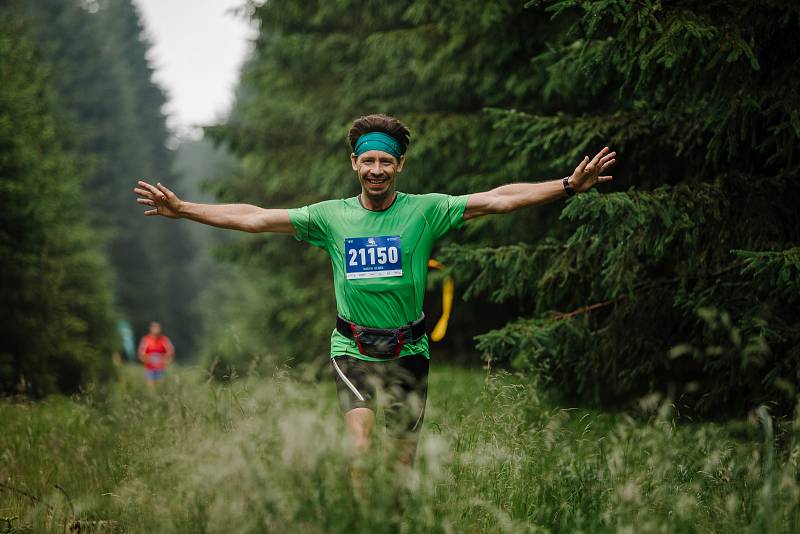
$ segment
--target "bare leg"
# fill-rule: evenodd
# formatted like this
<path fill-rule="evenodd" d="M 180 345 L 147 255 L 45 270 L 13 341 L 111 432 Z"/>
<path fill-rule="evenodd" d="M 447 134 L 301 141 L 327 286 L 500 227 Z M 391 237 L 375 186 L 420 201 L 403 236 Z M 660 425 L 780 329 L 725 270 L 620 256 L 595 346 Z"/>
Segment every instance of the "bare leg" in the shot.
<path fill-rule="evenodd" d="M 366 474 L 359 461 L 364 459 L 364 455 L 369 451 L 371 440 L 371 434 L 375 424 L 375 412 L 368 408 L 359 407 L 349 410 L 344 414 L 347 431 L 354 449 L 355 456 L 351 464 L 351 477 L 354 489 L 363 498 L 365 495 L 365 482 Z"/>
<path fill-rule="evenodd" d="M 354 408 L 345 413 L 345 421 L 348 433 L 352 443 L 357 452 L 361 454 L 366 453 L 370 445 L 371 432 L 375 424 L 375 415 L 374 411 L 368 408 Z"/>

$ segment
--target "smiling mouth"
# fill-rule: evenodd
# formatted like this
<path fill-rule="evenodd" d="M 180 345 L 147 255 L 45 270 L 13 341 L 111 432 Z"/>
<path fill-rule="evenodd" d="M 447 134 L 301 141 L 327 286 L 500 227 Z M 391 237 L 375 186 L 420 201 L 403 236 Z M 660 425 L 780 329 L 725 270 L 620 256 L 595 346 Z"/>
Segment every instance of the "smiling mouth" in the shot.
<path fill-rule="evenodd" d="M 375 185 L 379 185 L 384 183 L 389 180 L 385 178 L 380 179 L 376 179 L 366 178 L 366 181 L 371 184 Z"/>

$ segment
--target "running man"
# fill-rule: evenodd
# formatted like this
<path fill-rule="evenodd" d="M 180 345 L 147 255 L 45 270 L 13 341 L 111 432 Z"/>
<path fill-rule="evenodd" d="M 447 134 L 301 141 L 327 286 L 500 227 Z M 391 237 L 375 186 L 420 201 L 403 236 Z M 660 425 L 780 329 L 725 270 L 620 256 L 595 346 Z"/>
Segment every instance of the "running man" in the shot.
<path fill-rule="evenodd" d="M 338 316 L 331 337 L 331 370 L 335 379 L 346 426 L 357 455 L 369 449 L 378 396 L 382 399 L 388 431 L 396 440 L 398 458 L 403 466 L 412 466 L 425 408 L 430 354 L 422 311 L 428 261 L 435 243 L 450 231 L 461 227 L 466 220 L 493 214 L 503 214 L 589 190 L 595 184 L 613 179 L 604 173 L 615 163 L 615 154 L 605 147 L 591 159 L 586 156 L 567 178 L 537 183 L 513 183 L 483 192 L 459 196 L 435 193 L 416 195 L 399 192 L 396 187 L 410 139 L 409 129 L 398 119 L 383 115 L 368 115 L 355 120 L 349 133 L 350 161 L 362 189 L 358 197 L 325 201 L 294 209 L 267 209 L 245 204 L 209 205 L 183 201 L 165 186 L 140 181 L 134 191 L 139 195 L 138 202 L 151 208 L 143 214 L 188 219 L 213 226 L 244 231 L 284 233 L 325 250 L 331 257 Z"/>
<path fill-rule="evenodd" d="M 151 322 L 149 326 L 149 332 L 141 340 L 137 351 L 139 360 L 144 364 L 146 381 L 150 391 L 154 391 L 157 385 L 163 381 L 165 374 L 166 367 L 172 363 L 175 353 L 174 348 L 170 340 L 167 336 L 162 334 L 162 328 L 159 322 Z"/>

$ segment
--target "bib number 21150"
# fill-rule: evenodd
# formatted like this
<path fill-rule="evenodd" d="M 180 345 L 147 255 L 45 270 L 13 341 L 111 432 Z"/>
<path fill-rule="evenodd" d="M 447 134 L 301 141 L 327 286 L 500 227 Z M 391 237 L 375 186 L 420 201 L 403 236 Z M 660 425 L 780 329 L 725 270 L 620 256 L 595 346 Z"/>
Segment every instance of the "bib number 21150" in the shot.
<path fill-rule="evenodd" d="M 345 238 L 345 253 L 346 279 L 386 277 L 402 276 L 402 251 L 400 241 L 400 236 L 377 236 L 375 237 L 353 238 Z"/>

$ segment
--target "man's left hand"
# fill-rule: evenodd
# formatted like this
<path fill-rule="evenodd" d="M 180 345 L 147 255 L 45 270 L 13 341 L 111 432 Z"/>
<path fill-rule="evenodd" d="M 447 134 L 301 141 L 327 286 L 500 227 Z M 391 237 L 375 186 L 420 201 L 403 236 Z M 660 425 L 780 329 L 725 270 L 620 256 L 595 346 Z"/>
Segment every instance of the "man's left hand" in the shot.
<path fill-rule="evenodd" d="M 593 187 L 596 184 L 611 181 L 614 177 L 604 174 L 615 162 L 616 152 L 609 152 L 609 147 L 605 147 L 590 160 L 588 156 L 583 159 L 569 178 L 569 184 L 578 193 L 586 191 Z"/>

